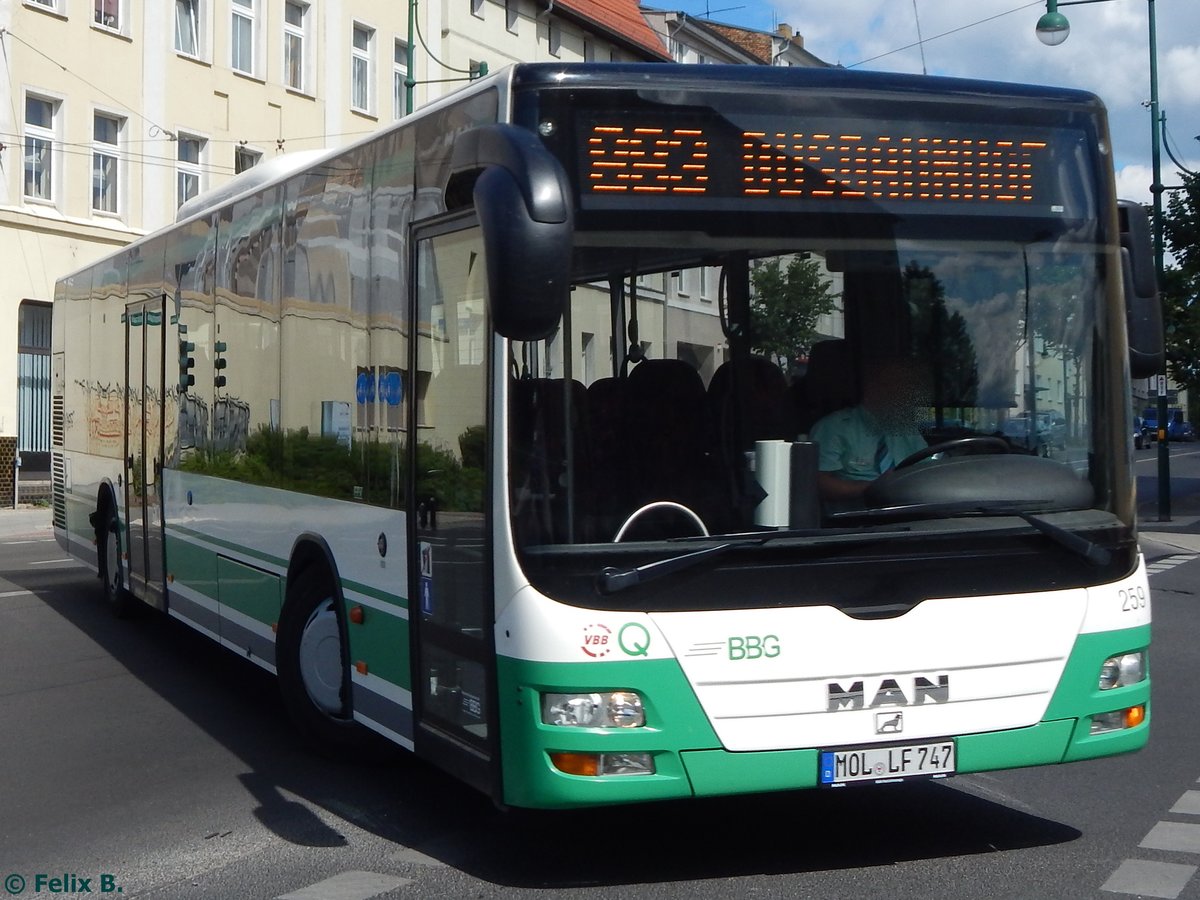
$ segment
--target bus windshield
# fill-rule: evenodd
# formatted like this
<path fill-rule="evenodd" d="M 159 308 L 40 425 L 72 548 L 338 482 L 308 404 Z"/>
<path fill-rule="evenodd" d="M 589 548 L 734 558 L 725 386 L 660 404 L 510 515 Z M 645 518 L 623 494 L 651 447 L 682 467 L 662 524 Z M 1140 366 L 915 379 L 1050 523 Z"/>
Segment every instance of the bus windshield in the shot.
<path fill-rule="evenodd" d="M 1017 513 L 1038 515 L 1073 530 L 1114 528 L 1099 400 L 1103 393 L 1097 342 L 1103 340 L 1105 290 L 1102 248 L 1087 235 L 1069 231 L 1029 241 L 926 237 L 920 224 L 885 241 L 876 235 L 787 241 L 779 237 L 713 237 L 694 233 L 578 234 L 576 254 L 583 270 L 559 329 L 546 340 L 509 345 L 508 485 L 512 528 L 520 557 L 532 578 L 568 567 L 582 577 L 607 565 L 659 560 L 730 541 L 765 537 L 815 553 L 842 554 L 846 546 L 895 538 L 934 540 L 1029 530 Z M 830 474 L 853 483 L 845 494 L 827 491 Z M 889 435 L 881 452 L 874 433 Z"/>

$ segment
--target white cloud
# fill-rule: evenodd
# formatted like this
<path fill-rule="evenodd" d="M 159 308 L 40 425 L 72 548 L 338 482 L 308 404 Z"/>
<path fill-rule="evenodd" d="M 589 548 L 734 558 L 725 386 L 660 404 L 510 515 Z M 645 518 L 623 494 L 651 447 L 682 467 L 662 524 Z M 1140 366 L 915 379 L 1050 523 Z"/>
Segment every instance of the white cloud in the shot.
<path fill-rule="evenodd" d="M 1116 173 L 1116 190 L 1118 198 L 1149 204 L 1152 198 L 1150 187 L 1152 180 L 1151 167 L 1133 164 L 1121 167 Z"/>
<path fill-rule="evenodd" d="M 1200 104 L 1200 46 L 1177 46 L 1169 49 L 1164 57 L 1164 61 L 1160 66 L 1165 93 L 1182 102 L 1189 104 Z"/>

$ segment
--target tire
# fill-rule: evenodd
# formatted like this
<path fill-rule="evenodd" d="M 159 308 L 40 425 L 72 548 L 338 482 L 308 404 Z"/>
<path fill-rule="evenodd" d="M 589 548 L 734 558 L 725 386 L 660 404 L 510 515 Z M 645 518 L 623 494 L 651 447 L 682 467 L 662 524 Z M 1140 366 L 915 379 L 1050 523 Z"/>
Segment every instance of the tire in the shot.
<path fill-rule="evenodd" d="M 121 550 L 119 523 L 114 503 L 108 502 L 105 507 L 97 533 L 98 566 L 105 602 L 114 616 L 120 619 L 128 618 L 134 613 L 136 606 L 135 598 L 124 589 L 124 575 Z"/>
<path fill-rule="evenodd" d="M 345 654 L 344 627 L 332 578 L 327 572 L 308 568 L 295 577 L 282 613 L 276 638 L 276 668 L 283 704 L 295 726 L 315 749 L 327 755 L 344 759 L 347 750 L 355 752 L 357 758 L 379 759 L 384 746 L 392 753 L 391 745 L 352 719 L 349 669 Z"/>

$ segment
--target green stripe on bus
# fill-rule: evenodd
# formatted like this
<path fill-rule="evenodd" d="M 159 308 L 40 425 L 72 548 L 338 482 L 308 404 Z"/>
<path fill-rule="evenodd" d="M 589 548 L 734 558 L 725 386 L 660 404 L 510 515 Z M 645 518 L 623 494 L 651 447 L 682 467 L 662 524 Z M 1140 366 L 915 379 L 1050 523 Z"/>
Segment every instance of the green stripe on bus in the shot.
<path fill-rule="evenodd" d="M 409 624 L 407 620 L 372 607 L 365 607 L 363 611 L 363 624 L 355 624 L 347 617 L 347 626 L 351 667 L 362 661 L 367 664 L 368 673 L 410 691 L 412 682 L 409 651 L 410 633 Z"/>
<path fill-rule="evenodd" d="M 170 524 L 166 530 L 169 536 L 173 531 L 182 537 L 193 538 L 228 550 L 236 556 L 247 557 L 286 569 L 288 560 L 271 555 L 240 544 L 233 543 L 177 524 Z"/>
<path fill-rule="evenodd" d="M 214 600 L 218 598 L 217 554 L 211 550 L 175 536 L 169 530 L 165 536 L 165 543 L 168 577 L 172 579 L 173 585 L 184 586 Z"/>
<path fill-rule="evenodd" d="M 248 561 L 253 560 L 273 565 L 286 570 L 288 564 L 287 560 L 190 529 L 172 524 L 167 530 L 168 540 L 174 533 L 179 544 L 187 544 L 189 537 L 228 550 L 233 559 L 240 557 Z M 379 588 L 346 578 L 341 578 L 343 588 L 407 609 L 408 601 L 406 597 Z"/>
<path fill-rule="evenodd" d="M 250 567 L 220 556 L 217 560 L 217 572 L 219 583 L 219 600 L 223 613 L 229 607 L 269 627 L 278 622 L 283 598 L 283 585 L 279 576 Z"/>

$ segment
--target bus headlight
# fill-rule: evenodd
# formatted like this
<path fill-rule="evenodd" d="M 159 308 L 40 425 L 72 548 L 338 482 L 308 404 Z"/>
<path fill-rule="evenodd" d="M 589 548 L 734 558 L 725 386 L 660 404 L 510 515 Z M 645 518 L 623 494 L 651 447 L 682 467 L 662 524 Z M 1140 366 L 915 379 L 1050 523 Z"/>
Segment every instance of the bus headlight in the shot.
<path fill-rule="evenodd" d="M 576 693 L 548 693 L 542 695 L 542 719 L 544 723 L 557 726 L 603 728 L 621 728 L 642 727 L 646 722 L 640 695 L 632 691 L 613 691 L 608 692 Z"/>
<path fill-rule="evenodd" d="M 1138 651 L 1108 658 L 1102 666 L 1097 687 L 1101 690 L 1108 690 L 1141 682 L 1145 677 L 1144 652 Z"/>

